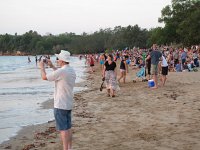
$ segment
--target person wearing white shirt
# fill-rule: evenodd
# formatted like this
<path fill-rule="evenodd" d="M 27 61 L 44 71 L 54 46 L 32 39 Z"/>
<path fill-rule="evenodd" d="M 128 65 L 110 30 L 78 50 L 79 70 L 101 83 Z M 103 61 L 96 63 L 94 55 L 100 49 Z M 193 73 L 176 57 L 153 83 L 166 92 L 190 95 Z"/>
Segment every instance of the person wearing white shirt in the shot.
<path fill-rule="evenodd" d="M 162 70 L 162 75 L 161 79 L 162 83 L 162 86 L 164 86 L 167 78 L 166 77 L 168 74 L 168 64 L 166 59 L 162 54 L 162 60 L 161 64 Z"/>
<path fill-rule="evenodd" d="M 59 132 L 60 130 L 60 133 L 63 145 L 63 150 L 70 150 L 72 146 L 72 142 L 71 119 L 71 112 L 73 105 L 73 89 L 75 85 L 76 74 L 73 68 L 69 66 L 70 60 L 70 55 L 69 51 L 61 50 L 60 54 L 55 54 L 58 59 L 58 63 L 61 68 L 57 69 L 52 63 L 49 59 L 46 64 L 50 66 L 54 71 L 48 74 L 47 75 L 45 69 L 44 65 L 44 61 L 40 61 L 41 76 L 43 80 L 52 81 L 56 82 L 55 83 L 54 100 L 54 114 L 56 123 L 56 127 Z"/>

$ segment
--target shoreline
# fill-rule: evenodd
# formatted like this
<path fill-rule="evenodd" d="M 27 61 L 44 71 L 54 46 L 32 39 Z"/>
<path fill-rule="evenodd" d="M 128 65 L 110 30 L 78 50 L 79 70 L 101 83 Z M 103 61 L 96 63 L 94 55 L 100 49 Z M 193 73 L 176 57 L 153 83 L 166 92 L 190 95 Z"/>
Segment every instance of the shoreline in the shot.
<path fill-rule="evenodd" d="M 47 122 L 36 124 L 24 126 L 22 126 L 20 130 L 16 132 L 13 136 L 9 137 L 10 138 L 6 140 L 1 143 L 0 144 L 0 149 L 10 149 L 16 150 L 17 149 L 21 150 L 22 148 L 21 146 L 17 146 L 16 141 L 18 144 L 18 139 L 27 141 L 28 140 L 34 139 L 36 134 L 41 133 L 48 132 L 48 130 L 55 130 L 54 125 L 55 127 L 55 119 L 51 120 L 48 120 Z M 75 84 L 75 89 L 76 87 L 80 88 L 84 88 L 81 90 L 74 93 L 74 96 L 76 96 L 76 94 L 79 94 L 87 90 L 88 89 L 83 90 L 87 87 L 87 81 L 88 73 L 87 68 L 84 72 L 85 76 L 81 77 L 82 81 Z M 41 103 L 40 104 L 39 109 L 53 109 L 53 105 L 54 101 L 52 97 L 51 99 L 47 99 L 47 100 Z M 29 145 L 28 145 L 23 147 L 26 149 L 27 146 L 28 150 Z M 14 149 L 13 148 L 13 146 L 10 146 L 14 144 Z M 27 134 L 28 131 L 31 134 Z M 8 143 L 12 143 L 11 145 Z"/>
<path fill-rule="evenodd" d="M 72 112 L 73 116 L 73 124 L 72 128 L 73 132 L 73 149 L 78 150 L 104 150 L 130 150 L 134 149 L 141 150 L 150 150 L 155 149 L 164 150 L 168 149 L 185 150 L 187 149 L 198 150 L 200 146 L 200 119 L 200 102 L 199 100 L 200 94 L 198 90 L 200 82 L 200 72 L 184 72 L 178 73 L 174 72 L 170 72 L 165 87 L 160 87 L 155 90 L 149 89 L 146 82 L 139 81 L 135 83 L 131 82 L 135 74 L 135 70 L 130 70 L 130 72 L 127 76 L 127 84 L 120 83 L 120 91 L 117 92 L 116 97 L 112 98 L 106 96 L 106 92 L 105 88 L 101 93 L 99 89 L 101 82 L 101 76 L 99 66 L 95 66 L 96 71 L 94 73 L 86 75 L 86 81 L 82 84 L 83 86 L 87 85 L 88 89 L 80 93 L 75 94 L 74 99 L 74 108 Z M 61 150 L 62 148 L 59 135 L 57 131 L 55 131 L 55 122 L 50 122 L 40 125 L 27 127 L 19 133 L 19 135 L 0 146 L 0 149 L 25 150 Z"/>

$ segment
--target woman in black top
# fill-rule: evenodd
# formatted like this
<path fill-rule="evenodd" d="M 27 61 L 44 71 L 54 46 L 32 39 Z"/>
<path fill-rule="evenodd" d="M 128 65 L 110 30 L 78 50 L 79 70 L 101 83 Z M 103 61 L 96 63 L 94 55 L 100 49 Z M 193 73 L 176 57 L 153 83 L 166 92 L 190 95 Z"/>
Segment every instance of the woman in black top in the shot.
<path fill-rule="evenodd" d="M 107 58 L 107 60 L 104 65 L 103 76 L 104 79 L 105 77 L 106 86 L 108 94 L 108 96 L 115 97 L 115 93 L 117 86 L 117 82 L 116 77 L 117 79 L 116 63 L 113 61 L 113 57 L 110 53 Z"/>
<path fill-rule="evenodd" d="M 127 63 L 126 62 L 127 58 L 125 56 L 125 60 L 123 59 L 121 60 L 120 67 L 120 72 L 121 74 L 119 79 L 118 80 L 119 83 L 120 81 L 123 77 L 123 83 L 125 83 L 126 77 L 126 73 L 128 73 Z"/>

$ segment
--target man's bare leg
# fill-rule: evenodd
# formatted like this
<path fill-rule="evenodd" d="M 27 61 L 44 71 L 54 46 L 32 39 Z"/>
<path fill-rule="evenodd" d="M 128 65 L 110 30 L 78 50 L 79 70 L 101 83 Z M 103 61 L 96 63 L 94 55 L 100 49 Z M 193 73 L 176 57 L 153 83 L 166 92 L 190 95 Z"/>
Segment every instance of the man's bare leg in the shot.
<path fill-rule="evenodd" d="M 68 149 L 70 142 L 70 138 L 69 137 L 70 133 L 69 132 L 71 131 L 67 130 L 62 130 L 64 131 L 60 131 L 61 138 L 63 145 L 63 150 L 68 150 Z"/>
<path fill-rule="evenodd" d="M 157 75 L 153 75 L 154 85 L 155 83 L 154 87 L 151 88 L 155 89 L 158 88 L 158 80 L 157 82 L 158 78 L 157 80 Z"/>
<path fill-rule="evenodd" d="M 69 132 L 69 138 L 68 142 L 69 140 L 68 145 L 68 149 L 71 150 L 72 148 L 72 129 L 70 127 Z"/>

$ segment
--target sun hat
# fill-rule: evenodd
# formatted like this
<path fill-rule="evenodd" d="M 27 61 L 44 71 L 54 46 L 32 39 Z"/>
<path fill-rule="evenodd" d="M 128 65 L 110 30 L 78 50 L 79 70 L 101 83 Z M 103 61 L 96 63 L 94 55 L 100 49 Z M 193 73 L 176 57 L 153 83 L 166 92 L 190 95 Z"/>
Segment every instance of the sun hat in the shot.
<path fill-rule="evenodd" d="M 57 55 L 55 56 L 59 58 L 58 59 L 63 61 L 66 62 L 70 62 L 70 52 L 64 50 L 60 50 L 62 51 L 58 54 L 54 54 Z"/>

